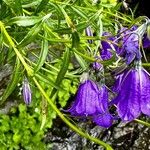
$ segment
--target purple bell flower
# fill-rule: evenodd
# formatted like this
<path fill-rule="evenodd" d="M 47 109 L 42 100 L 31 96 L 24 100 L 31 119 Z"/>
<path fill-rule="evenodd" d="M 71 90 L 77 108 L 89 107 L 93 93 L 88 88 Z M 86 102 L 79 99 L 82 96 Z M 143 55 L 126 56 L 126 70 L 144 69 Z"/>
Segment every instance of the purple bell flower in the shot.
<path fill-rule="evenodd" d="M 122 43 L 120 44 L 120 48 L 117 49 L 117 51 L 118 55 L 119 55 L 125 58 L 126 62 L 126 64 L 130 64 L 133 60 L 141 60 L 142 55 L 141 54 L 140 50 L 139 49 L 139 37 L 137 33 L 133 31 L 138 28 L 133 26 L 131 29 L 130 29 L 123 27 L 119 32 L 119 36 L 123 36 L 122 37 L 120 41 Z"/>
<path fill-rule="evenodd" d="M 24 101 L 28 106 L 31 102 L 31 91 L 29 83 L 26 77 L 23 82 L 23 97 Z"/>
<path fill-rule="evenodd" d="M 123 78 L 120 85 L 120 90 L 117 96 L 114 100 L 116 104 L 118 114 L 123 121 L 131 121 L 138 117 L 142 113 L 147 115 L 150 116 L 150 76 L 145 69 L 140 66 L 138 66 L 138 67 L 130 69 L 123 77 Z"/>
<path fill-rule="evenodd" d="M 72 114 L 70 115 L 77 116 L 90 116 L 95 115 L 101 113 L 105 113 L 106 108 L 107 106 L 107 102 L 105 98 L 104 100 L 99 90 L 99 88 L 96 83 L 95 83 L 91 80 L 86 80 L 86 81 L 80 84 L 77 92 L 75 100 L 73 104 L 69 110 L 68 111 Z M 104 93 L 102 93 L 103 95 L 104 97 Z"/>
<path fill-rule="evenodd" d="M 94 82 L 91 80 L 87 79 L 82 83 L 80 84 L 76 94 L 75 100 L 70 109 L 67 110 L 67 112 L 70 112 L 72 116 L 85 117 L 89 116 L 90 117 L 92 118 L 93 122 L 94 122 L 98 125 L 105 127 L 108 127 L 112 125 L 113 118 L 108 116 L 108 115 L 112 116 L 109 114 L 108 107 L 108 93 L 106 88 L 105 85 L 101 85 L 100 87 Z M 100 121 L 100 120 L 104 120 L 105 121 Z"/>

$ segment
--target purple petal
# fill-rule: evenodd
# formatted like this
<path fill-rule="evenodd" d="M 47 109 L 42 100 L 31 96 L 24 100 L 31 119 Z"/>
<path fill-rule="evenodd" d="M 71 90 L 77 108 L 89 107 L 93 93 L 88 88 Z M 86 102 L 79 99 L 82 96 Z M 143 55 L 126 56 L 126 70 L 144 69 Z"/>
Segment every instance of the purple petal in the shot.
<path fill-rule="evenodd" d="M 127 64 L 130 64 L 134 59 L 139 60 L 140 60 L 142 56 L 140 51 L 139 48 L 139 38 L 137 34 L 133 33 L 133 31 L 138 27 L 134 27 L 128 30 L 125 29 L 127 28 L 123 28 L 121 31 L 121 35 L 123 38 L 119 41 L 122 43 L 120 48 L 117 49 L 118 56 L 119 55 L 123 57 L 125 57 Z"/>
<path fill-rule="evenodd" d="M 99 96 L 99 105 L 98 109 L 99 107 L 98 112 L 103 113 L 105 113 L 108 109 L 108 93 L 107 89 L 105 85 L 103 85 L 100 87 Z"/>
<path fill-rule="evenodd" d="M 103 68 L 103 65 L 97 62 L 95 62 L 91 65 L 93 65 L 93 69 L 97 70 L 97 71 Z"/>
<path fill-rule="evenodd" d="M 113 92 L 118 93 L 119 92 L 121 88 L 121 84 L 127 72 L 126 69 L 125 71 L 115 77 L 116 79 L 114 84 L 112 88 L 111 89 Z"/>
<path fill-rule="evenodd" d="M 80 84 L 80 85 L 77 92 L 76 96 L 75 101 L 69 110 L 66 110 L 72 114 L 70 115 L 77 116 L 91 116 L 96 114 L 105 113 L 107 110 L 108 112 L 108 92 L 105 86 L 103 85 L 99 87 L 98 86 L 97 84 L 90 80 L 86 80 L 84 83 Z"/>
<path fill-rule="evenodd" d="M 140 84 L 141 90 L 141 97 L 140 104 L 142 113 L 146 114 L 146 115 L 150 116 L 150 77 L 148 73 L 142 68 L 139 72 L 140 80 L 141 86 Z"/>
<path fill-rule="evenodd" d="M 150 38 L 149 40 L 146 34 L 145 33 L 143 40 L 143 47 L 145 48 L 149 48 L 150 46 Z"/>
<path fill-rule="evenodd" d="M 112 51 L 111 53 L 112 47 L 111 48 L 110 43 L 106 41 L 103 40 L 101 41 L 102 49 L 100 52 L 101 57 L 103 60 L 107 60 L 111 58 L 112 56 Z M 105 33 L 104 31 L 103 36 L 110 36 L 108 39 L 108 40 L 113 41 L 115 40 L 115 36 L 114 38 L 110 33 L 106 32 Z M 114 47 L 115 49 L 116 47 L 116 45 L 112 44 Z"/>
<path fill-rule="evenodd" d="M 130 121 L 136 118 L 140 115 L 140 90 L 139 92 L 140 86 L 140 82 L 139 78 L 138 71 L 134 69 L 133 69 L 129 71 L 125 78 L 123 82 L 122 81 L 121 89 L 117 97 L 116 96 L 116 101 L 118 101 L 117 108 L 118 114 L 122 120 L 126 121 Z"/>

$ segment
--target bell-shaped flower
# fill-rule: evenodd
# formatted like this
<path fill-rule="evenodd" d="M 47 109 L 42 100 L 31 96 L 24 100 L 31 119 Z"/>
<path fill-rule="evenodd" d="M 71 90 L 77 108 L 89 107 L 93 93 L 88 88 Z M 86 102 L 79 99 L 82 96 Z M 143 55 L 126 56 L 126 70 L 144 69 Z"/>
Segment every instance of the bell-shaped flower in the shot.
<path fill-rule="evenodd" d="M 120 30 L 118 34 L 118 35 L 123 38 L 120 38 L 120 45 L 119 43 L 120 47 L 117 50 L 118 55 L 119 55 L 125 58 L 126 63 L 129 64 L 134 60 L 140 60 L 142 56 L 140 51 L 139 48 L 139 36 L 137 32 L 135 30 L 138 28 L 134 26 L 130 29 L 124 27 Z"/>
<path fill-rule="evenodd" d="M 73 104 L 69 110 L 68 111 L 72 114 L 70 115 L 77 116 L 90 116 L 95 115 L 101 113 L 105 113 L 105 111 L 107 106 L 107 102 L 105 98 L 103 98 L 105 94 L 104 92 L 100 91 L 98 85 L 91 80 L 86 80 L 86 81 L 80 84 L 77 91 L 74 103 Z"/>
<path fill-rule="evenodd" d="M 150 116 L 150 76 L 145 69 L 140 66 L 138 66 L 138 67 L 130 69 L 123 77 L 120 84 L 120 89 L 117 96 L 113 101 L 115 101 L 117 109 L 118 114 L 123 121 L 131 121 L 138 117 L 142 113 L 147 115 Z"/>
<path fill-rule="evenodd" d="M 113 119 L 112 117 L 108 118 L 107 116 L 110 115 L 108 109 L 108 93 L 106 88 L 105 85 L 102 85 L 98 86 L 98 84 L 89 79 L 85 79 L 84 82 L 79 85 L 76 95 L 75 100 L 70 109 L 66 110 L 71 113 L 72 116 L 87 117 L 89 117 L 93 119 L 93 123 L 94 122 L 99 125 L 104 127 L 108 127 L 112 125 L 112 121 Z M 100 119 L 104 120 L 105 121 L 100 121 Z M 105 117 L 106 115 L 106 119 L 104 119 Z"/>
<path fill-rule="evenodd" d="M 29 83 L 26 77 L 25 76 L 23 83 L 23 97 L 24 101 L 28 106 L 31 102 L 31 91 Z"/>

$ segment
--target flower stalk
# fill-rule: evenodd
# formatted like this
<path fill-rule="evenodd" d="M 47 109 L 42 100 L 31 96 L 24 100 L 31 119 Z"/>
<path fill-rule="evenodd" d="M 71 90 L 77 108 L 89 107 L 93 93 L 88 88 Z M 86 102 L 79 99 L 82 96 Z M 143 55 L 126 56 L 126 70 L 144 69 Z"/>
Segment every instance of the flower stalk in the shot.
<path fill-rule="evenodd" d="M 45 92 L 41 86 L 38 82 L 34 76 L 33 79 L 33 80 L 40 91 L 45 98 L 48 102 L 50 105 L 62 120 L 74 131 L 80 135 L 100 145 L 106 148 L 106 150 L 113 150 L 113 148 L 108 144 L 98 139 L 93 137 L 86 133 L 85 133 L 78 127 L 74 125 L 65 117 L 64 116 L 56 106 Z M 54 99 L 54 96 L 53 97 Z"/>

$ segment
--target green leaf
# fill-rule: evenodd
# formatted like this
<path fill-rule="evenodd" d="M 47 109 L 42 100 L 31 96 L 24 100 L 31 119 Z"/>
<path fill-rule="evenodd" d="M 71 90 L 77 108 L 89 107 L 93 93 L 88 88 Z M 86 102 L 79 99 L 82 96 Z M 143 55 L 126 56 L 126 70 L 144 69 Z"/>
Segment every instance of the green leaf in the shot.
<path fill-rule="evenodd" d="M 87 64 L 83 58 L 76 53 L 74 53 L 75 57 L 82 68 L 84 72 L 87 68 Z"/>
<path fill-rule="evenodd" d="M 6 100 L 12 93 L 16 87 L 18 82 L 19 82 L 20 72 L 21 74 L 20 70 L 21 72 L 20 67 L 21 67 L 20 62 L 18 58 L 16 58 L 16 62 L 12 76 L 11 80 L 7 87 L 2 96 L 2 100 L 0 101 L 1 105 L 5 100 L 6 102 Z"/>
<path fill-rule="evenodd" d="M 78 48 L 80 42 L 80 38 L 77 32 L 75 30 L 72 34 L 72 48 Z"/>
<path fill-rule="evenodd" d="M 21 1 L 19 0 L 3 0 L 9 7 L 13 9 L 14 12 L 18 15 L 22 15 L 22 8 Z"/>
<path fill-rule="evenodd" d="M 58 74 L 55 82 L 56 86 L 60 85 L 60 84 L 64 78 L 65 75 L 67 71 L 69 66 L 70 54 L 70 50 L 71 49 L 67 48 L 66 49 L 63 60 L 61 69 L 60 70 Z M 57 89 L 53 88 L 52 93 L 51 91 L 51 96 L 49 97 L 54 97 L 52 96 L 56 93 Z"/>
<path fill-rule="evenodd" d="M 41 0 L 22 0 L 22 7 L 24 8 L 28 8 L 35 7 L 40 4 Z"/>
<path fill-rule="evenodd" d="M 73 6 L 70 7 L 73 9 L 74 13 L 75 12 L 79 15 L 85 19 L 88 19 L 88 16 L 84 13 L 86 12 L 81 11 L 81 10 L 76 8 Z"/>
<path fill-rule="evenodd" d="M 37 36 L 37 35 L 40 31 L 42 28 L 43 22 L 39 22 L 41 23 L 37 23 L 34 27 L 32 27 L 25 37 L 23 39 L 19 44 L 18 47 L 21 48 L 27 45 L 33 41 Z"/>
<path fill-rule="evenodd" d="M 55 84 L 51 79 L 47 78 L 47 76 L 40 73 L 37 74 L 36 72 L 35 76 L 40 80 L 46 83 L 46 84 L 50 84 L 48 85 L 54 87 L 57 89 L 61 88 L 60 87 L 60 86 Z"/>
<path fill-rule="evenodd" d="M 27 16 L 19 16 L 15 17 L 9 20 L 8 24 L 11 24 L 9 25 L 13 24 L 17 24 L 19 26 L 24 26 L 24 27 L 33 25 L 39 22 L 41 19 L 40 17 L 32 16 L 31 17 Z"/>
<path fill-rule="evenodd" d="M 40 3 L 35 11 L 35 14 L 41 12 L 44 8 L 45 10 L 45 6 L 47 6 L 47 5 L 49 1 L 50 0 L 42 0 L 41 3 Z"/>
<path fill-rule="evenodd" d="M 46 123 L 46 120 L 47 116 L 46 118 L 47 108 L 47 102 L 44 98 L 43 96 L 42 99 L 42 122 L 40 128 L 41 131 Z"/>
<path fill-rule="evenodd" d="M 44 32 L 44 38 L 43 39 L 41 51 L 39 59 L 37 63 L 37 66 L 35 68 L 35 72 L 36 72 L 41 68 L 45 61 L 48 53 L 48 42 L 46 38 L 47 38 L 47 32 Z"/>
<path fill-rule="evenodd" d="M 17 144 L 19 144 L 21 140 L 21 135 L 19 133 L 15 133 L 13 136 L 13 141 Z"/>

